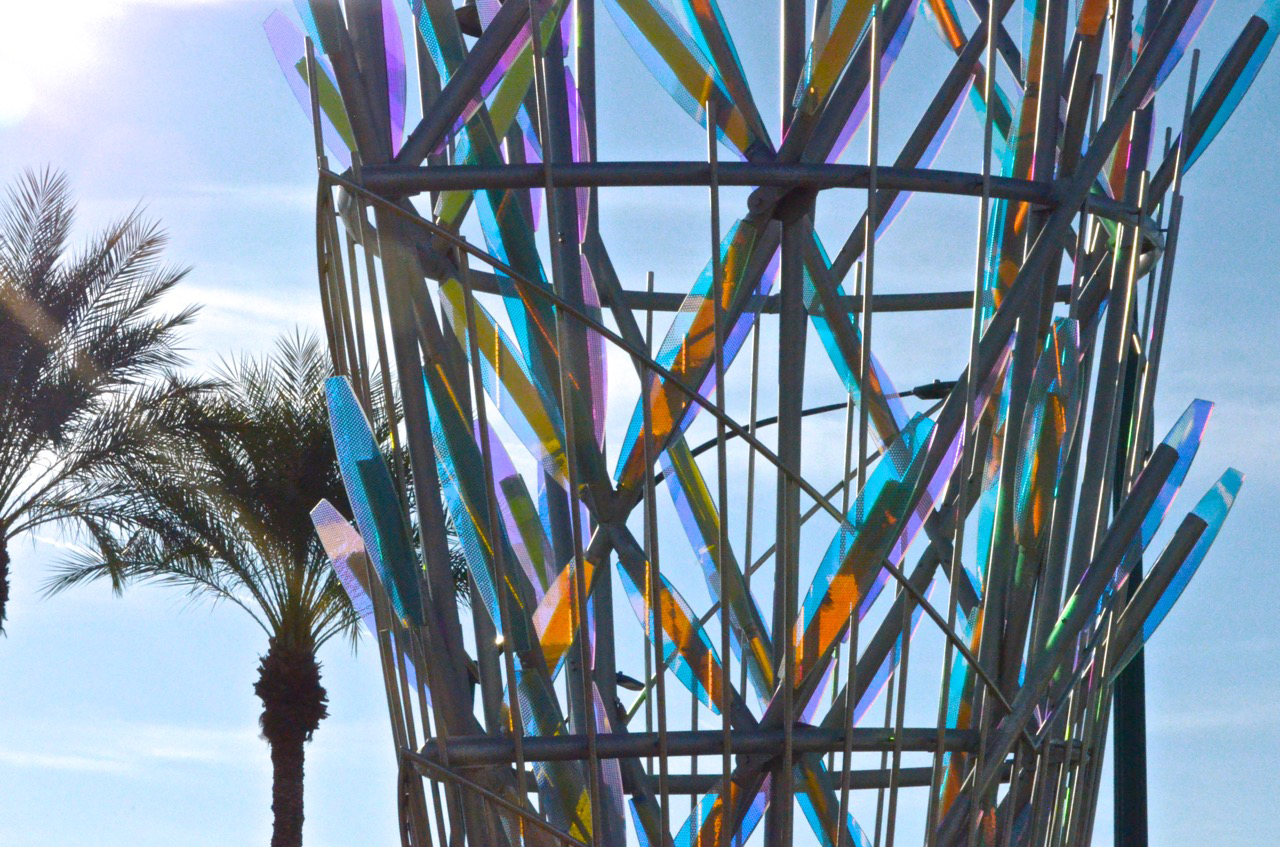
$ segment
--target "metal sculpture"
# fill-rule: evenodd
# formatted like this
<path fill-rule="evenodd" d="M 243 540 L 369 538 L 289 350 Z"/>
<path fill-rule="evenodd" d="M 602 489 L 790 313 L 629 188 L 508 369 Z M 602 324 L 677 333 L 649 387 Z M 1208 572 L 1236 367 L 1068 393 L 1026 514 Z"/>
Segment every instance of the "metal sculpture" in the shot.
<path fill-rule="evenodd" d="M 946 0 L 818 0 L 810 27 L 804 2 L 782 0 L 783 135 L 772 138 L 715 0 L 601 0 L 613 22 L 597 21 L 595 0 L 482 0 L 455 10 L 446 0 L 298 1 L 302 29 L 278 12 L 265 25 L 282 69 L 314 126 L 318 168 L 317 251 L 321 296 L 335 372 L 327 397 L 355 526 L 327 503 L 316 508 L 316 529 L 379 647 L 400 767 L 401 834 L 406 844 L 785 844 L 1072 845 L 1090 842 L 1113 693 L 1208 551 L 1243 480 L 1230 469 L 1156 549 L 1149 550 L 1200 443 L 1212 405 L 1196 400 L 1159 443 L 1152 412 L 1182 208 L 1181 181 L 1235 109 L 1274 42 L 1280 6 L 1268 0 L 1199 89 L 1196 54 L 1185 55 L 1211 0 L 1026 0 L 1020 42 L 1009 34 L 1010 0 L 972 0 L 972 15 Z M 632 284 L 638 269 L 614 267 L 598 223 L 599 187 L 706 186 L 711 234 L 708 265 L 683 299 Z M 597 161 L 595 30 L 615 24 L 658 82 L 707 134 L 705 162 Z M 973 292 L 885 294 L 876 291 L 876 242 L 910 196 L 921 192 L 973 197 L 978 219 Z M 968 308 L 967 365 L 953 380 L 898 393 L 871 345 L 878 312 Z M 921 10 L 956 57 L 932 99 L 891 165 L 879 146 L 880 90 Z M 864 191 L 867 206 L 833 259 L 813 227 L 815 196 L 836 187 Z M 972 174 L 929 168 L 966 101 L 982 124 L 984 149 Z M 617 443 L 606 442 L 610 351 L 640 382 Z M 816 336 L 843 389 L 838 403 L 805 409 L 809 336 Z M 1179 125 L 1159 143 L 1152 105 L 1180 61 L 1191 67 Z M 760 416 L 760 326 L 777 319 L 777 416 Z M 804 444 L 803 418 L 845 408 L 844 443 Z M 423 118 L 406 134 L 407 68 L 401 14 L 408 14 Z M 751 186 L 746 212 L 722 229 L 720 188 Z M 469 597 L 457 594 L 446 528 L 454 528 L 468 570 Z M 869 138 L 865 163 L 838 162 L 860 128 Z M 483 249 L 459 236 L 469 214 L 483 229 Z M 697 418 L 715 435 L 699 449 L 686 440 Z M 675 310 L 667 333 L 654 348 L 654 318 Z M 904 397 L 937 402 L 908 416 Z"/>

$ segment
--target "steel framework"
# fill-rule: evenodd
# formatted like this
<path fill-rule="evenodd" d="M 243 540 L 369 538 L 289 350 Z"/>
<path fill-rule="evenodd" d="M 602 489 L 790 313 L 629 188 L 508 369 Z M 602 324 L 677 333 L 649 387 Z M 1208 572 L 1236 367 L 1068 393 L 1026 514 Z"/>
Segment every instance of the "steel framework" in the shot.
<path fill-rule="evenodd" d="M 705 161 L 598 161 L 596 45 L 596 0 L 482 0 L 455 10 L 447 0 L 408 0 L 411 64 L 392 0 L 298 2 L 305 32 L 278 12 L 265 25 L 281 66 L 314 126 L 318 171 L 316 263 L 335 377 L 326 390 L 352 516 L 322 502 L 314 514 L 320 537 L 378 644 L 400 772 L 399 809 L 403 844 L 779 844 L 1076 845 L 1090 842 L 1113 703 L 1118 748 L 1117 827 L 1128 844 L 1145 844 L 1140 651 L 1204 557 L 1239 489 L 1242 475 L 1229 469 L 1151 555 L 1147 553 L 1199 444 L 1212 404 L 1196 400 L 1158 442 L 1153 403 L 1182 211 L 1181 180 L 1235 109 L 1276 39 L 1275 0 L 1250 19 L 1202 89 L 1193 52 L 1178 125 L 1158 137 L 1153 105 L 1206 15 L 1209 0 L 1026 0 L 1017 42 L 1011 0 L 975 0 L 962 13 L 948 0 L 781 0 L 781 142 L 772 140 L 716 0 L 600 0 L 654 78 L 706 132 Z M 706 268 L 685 296 L 659 291 L 614 265 L 600 227 L 600 188 L 705 186 L 710 233 Z M 976 255 L 971 292 L 881 293 L 875 245 L 912 193 L 976 199 Z M 871 343 L 878 313 L 967 309 L 966 364 L 953 380 L 896 392 Z M 930 102 L 895 158 L 880 149 L 881 90 L 920 8 L 954 57 Z M 968 174 L 929 167 L 966 102 L 983 127 L 979 166 Z M 841 249 L 827 254 L 814 224 L 819 196 L 839 190 L 865 200 Z M 742 216 L 722 227 L 721 188 L 752 188 Z M 845 409 L 843 438 L 804 429 L 806 417 Z M 407 65 L 415 65 L 422 119 L 406 133 Z M 805 408 L 823 386 L 821 365 L 830 363 L 840 402 Z M 838 163 L 855 131 L 867 140 L 865 162 Z M 760 373 L 776 370 L 776 410 L 762 406 Z M 483 249 L 460 235 L 469 216 L 481 225 Z M 657 314 L 675 312 L 664 339 L 653 338 Z M 618 383 L 638 388 L 621 406 Z"/>

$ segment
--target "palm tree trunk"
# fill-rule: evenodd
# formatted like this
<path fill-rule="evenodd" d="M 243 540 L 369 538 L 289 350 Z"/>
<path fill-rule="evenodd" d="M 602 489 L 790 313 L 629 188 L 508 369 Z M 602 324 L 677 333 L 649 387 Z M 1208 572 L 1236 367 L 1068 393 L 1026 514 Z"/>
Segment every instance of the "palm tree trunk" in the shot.
<path fill-rule="evenodd" d="M 270 746 L 273 774 L 272 794 L 273 830 L 271 847 L 299 847 L 302 843 L 302 831 L 304 816 L 304 737 L 295 734 L 292 738 L 282 738 L 270 742 Z"/>
<path fill-rule="evenodd" d="M 7 604 L 9 597 L 9 572 L 10 558 L 7 545 L 8 539 L 0 534 L 0 635 L 4 634 L 4 627 L 7 611 Z"/>
<path fill-rule="evenodd" d="M 264 738 L 269 742 L 273 769 L 272 809 L 274 820 L 271 847 L 301 847 L 304 815 L 304 746 L 327 713 L 327 695 L 320 681 L 320 668 L 313 649 L 286 646 L 273 637 L 266 654 L 261 659 L 255 691 L 264 706 L 260 721 Z"/>

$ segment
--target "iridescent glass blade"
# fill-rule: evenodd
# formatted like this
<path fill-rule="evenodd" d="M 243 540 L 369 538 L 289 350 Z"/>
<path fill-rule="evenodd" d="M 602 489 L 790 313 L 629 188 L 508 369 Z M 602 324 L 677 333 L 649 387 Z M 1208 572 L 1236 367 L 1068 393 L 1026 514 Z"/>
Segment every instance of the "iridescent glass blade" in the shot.
<path fill-rule="evenodd" d="M 1205 521 L 1206 528 L 1143 623 L 1140 634 L 1115 663 L 1111 672 L 1112 676 L 1118 675 L 1150 639 L 1184 591 L 1204 559 L 1217 536 L 1240 491 L 1245 476 L 1237 470 L 1229 468 L 1201 499 L 1191 513 Z"/>
<path fill-rule="evenodd" d="M 310 123 L 312 113 L 305 58 L 305 36 L 282 12 L 275 11 L 266 19 L 263 26 L 276 58 L 290 88 Z M 319 94 L 321 133 L 326 146 L 334 157 L 345 168 L 350 167 L 354 138 L 339 91 L 333 81 L 332 73 L 317 53 L 316 71 Z"/>
<path fill-rule="evenodd" d="M 745 579 L 731 547 L 719 550 L 720 517 L 700 471 L 683 439 L 679 437 L 661 457 L 666 484 L 688 539 L 701 566 L 706 584 L 713 599 L 721 604 L 720 615 L 724 614 L 727 605 L 731 630 L 731 645 L 740 660 L 744 661 L 757 696 L 765 700 L 772 694 L 775 686 L 772 655 L 772 642 L 763 616 L 747 589 Z"/>
<path fill-rule="evenodd" d="M 1240 75 L 1230 89 L 1226 97 L 1195 145 L 1185 156 L 1184 172 L 1194 164 L 1216 137 L 1233 113 L 1252 84 L 1272 49 L 1280 32 L 1280 0 L 1264 0 L 1254 17 L 1265 23 L 1267 28 Z"/>
<path fill-rule="evenodd" d="M 407 82 L 404 46 L 398 15 L 395 10 L 396 0 L 381 0 L 381 4 L 386 61 L 389 118 L 390 122 L 390 142 L 393 155 L 398 153 L 404 137 L 404 132 Z"/>
<path fill-rule="evenodd" d="M 901 438 L 890 446 L 859 493 L 851 510 L 827 550 L 804 600 L 794 634 L 796 655 L 797 678 L 803 678 L 843 633 L 853 608 L 863 615 L 883 580 L 882 563 L 896 542 L 911 505 L 909 500 L 923 467 L 923 461 L 933 428 L 932 420 L 917 415 L 904 429 Z"/>
<path fill-rule="evenodd" d="M 715 311 L 709 262 L 694 287 L 683 303 L 655 356 L 656 361 L 682 379 L 706 369 L 715 352 Z M 742 285 L 755 286 L 754 297 L 760 297 L 772 287 L 772 267 L 758 280 L 746 280 L 746 266 L 756 246 L 758 229 L 750 223 L 739 221 L 728 230 L 721 243 L 723 306 L 727 311 Z M 650 394 L 651 424 L 650 430 L 657 452 L 675 430 L 682 431 L 692 421 L 696 408 L 683 390 L 654 376 L 640 389 Z M 637 404 L 621 449 L 615 477 L 620 486 L 631 487 L 639 484 L 644 472 L 644 451 L 639 439 L 643 421 L 641 402 Z M 755 311 L 748 307 L 726 336 L 723 354 L 725 365 L 731 364 L 755 318 Z M 707 374 L 698 386 L 705 394 L 713 388 L 714 374 Z"/>
<path fill-rule="evenodd" d="M 384 590 L 371 566 L 366 548 L 356 529 L 326 500 L 322 500 L 311 512 L 311 517 L 326 554 L 356 613 L 360 617 L 375 644 L 379 638 L 372 593 Z M 412 689 L 417 689 L 416 671 L 411 657 L 407 654 L 403 656 L 408 686 Z M 431 700 L 430 690 L 424 686 L 423 690 L 429 704 Z M 395 637 L 393 633 L 388 633 L 394 645 Z"/>
<path fill-rule="evenodd" d="M 715 714 L 719 714 L 724 700 L 720 662 L 712 642 L 684 599 L 665 576 L 660 576 L 662 617 L 658 623 L 663 630 L 661 663 L 673 670 L 679 680 Z M 648 638 L 656 645 L 658 639 L 654 627 L 657 610 L 648 606 L 644 585 L 644 569 L 635 574 L 620 558 L 618 569 L 622 586 Z"/>
<path fill-rule="evenodd" d="M 1061 467 L 1069 447 L 1079 359 L 1079 337 L 1078 322 L 1068 319 L 1056 319 L 1036 367 L 1028 393 L 1015 475 L 1014 533 L 1017 544 L 1028 550 L 1038 548 L 1049 520 Z"/>
<path fill-rule="evenodd" d="M 346 377 L 332 377 L 325 382 L 330 421 L 340 470 L 360 534 L 368 546 L 368 553 L 386 589 L 394 611 L 401 619 L 421 625 L 423 621 L 419 581 L 420 570 L 406 518 L 402 511 L 390 473 L 367 418 Z"/>
<path fill-rule="evenodd" d="M 503 418 L 533 457 L 538 460 L 544 471 L 563 484 L 568 480 L 563 440 L 563 428 L 556 396 L 538 382 L 528 370 L 520 350 L 477 299 L 473 300 L 476 340 L 481 356 L 482 381 L 486 392 Z M 470 350 L 467 332 L 465 293 L 460 283 L 451 279 L 442 284 L 440 290 L 441 309 L 463 350 Z"/>
<path fill-rule="evenodd" d="M 732 100 L 717 72 L 679 20 L 663 4 L 649 0 L 605 0 L 604 4 L 620 30 L 651 74 L 685 112 L 701 125 L 706 126 L 706 105 L 708 98 L 716 98 L 718 135 L 742 156 L 757 141 L 741 111 Z"/>
<path fill-rule="evenodd" d="M 761 788 L 757 791 L 738 828 L 727 841 L 721 841 L 722 818 L 725 810 L 720 791 L 713 791 L 700 796 L 695 800 L 689 816 L 675 837 L 674 847 L 719 847 L 722 843 L 736 847 L 741 847 L 747 843 L 763 816 L 768 802 L 770 778 L 766 777 Z M 735 807 L 742 801 L 741 795 L 742 789 L 734 782 L 730 782 L 731 800 L 730 806 Z"/>

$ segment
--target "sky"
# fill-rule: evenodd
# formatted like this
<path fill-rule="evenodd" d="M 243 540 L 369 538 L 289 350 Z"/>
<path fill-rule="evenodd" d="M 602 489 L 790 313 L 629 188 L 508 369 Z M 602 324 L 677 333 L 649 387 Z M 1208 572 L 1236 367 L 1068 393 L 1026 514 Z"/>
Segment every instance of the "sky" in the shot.
<path fill-rule="evenodd" d="M 223 354 L 267 351 L 281 332 L 321 327 L 314 263 L 314 169 L 310 130 L 281 77 L 260 26 L 275 4 L 232 0 L 0 0 L 8 33 L 0 58 L 0 181 L 11 182 L 25 167 L 65 169 L 79 199 L 81 238 L 140 204 L 170 232 L 169 259 L 192 269 L 167 305 L 203 304 L 186 342 L 194 367 L 206 367 Z M 1205 397 L 1219 404 L 1175 515 L 1180 516 L 1228 464 L 1247 472 L 1243 495 L 1202 570 L 1147 651 L 1152 844 L 1269 845 L 1280 740 L 1280 637 L 1276 633 L 1275 503 L 1280 495 L 1280 379 L 1277 375 L 1280 155 L 1280 71 L 1269 63 L 1229 126 L 1186 179 L 1187 198 L 1157 409 L 1157 433 L 1168 427 L 1191 398 Z M 238 609 L 200 604 L 159 588 L 136 587 L 119 599 L 97 584 L 46 599 L 39 593 L 49 565 L 67 554 L 67 538 L 41 532 L 15 542 L 8 636 L 0 640 L 0 844 L 11 847 L 81 843 L 89 836 L 102 847 L 265 843 L 270 833 L 270 769 L 251 684 L 266 638 Z M 333 642 L 321 654 L 331 710 L 308 749 L 306 844 L 395 843 L 394 762 L 378 668 L 367 642 L 358 650 Z M 709 236 L 702 190 L 601 193 L 601 227 L 628 286 L 653 269 L 660 288 L 684 291 L 703 263 Z M 661 93 L 602 10 L 599 19 L 601 159 L 703 158 L 705 136 Z M 971 287 L 975 205 L 950 198 L 914 199 L 878 250 L 877 291 L 953 290 Z M 902 387 L 955 375 L 964 356 L 964 312 L 878 322 L 875 347 Z M 884 146 L 900 145 L 940 73 L 941 45 L 923 23 L 916 27 L 885 90 Z M 777 115 L 774 4 L 723 3 L 765 115 Z M 1208 70 L 1253 10 L 1251 1 L 1218 0 L 1200 38 Z M 938 167 L 975 169 L 979 123 L 966 111 L 938 161 Z M 819 230 L 832 242 L 861 195 L 848 191 L 819 209 Z M 832 376 L 814 364 L 805 403 L 834 400 Z M 610 386 L 611 415 L 635 389 L 624 368 Z M 1111 844 L 1109 809 L 1104 794 L 1095 844 Z M 840 424 L 814 419 L 805 438 L 827 438 Z M 1166 95 L 1161 126 L 1171 118 L 1182 94 Z M 862 161 L 865 140 L 858 136 L 844 161 Z M 741 208 L 742 192 L 725 191 L 725 209 Z M 1185 66 L 1166 85 L 1176 93 L 1184 86 Z M 776 389 L 765 388 L 761 403 L 776 403 Z"/>

